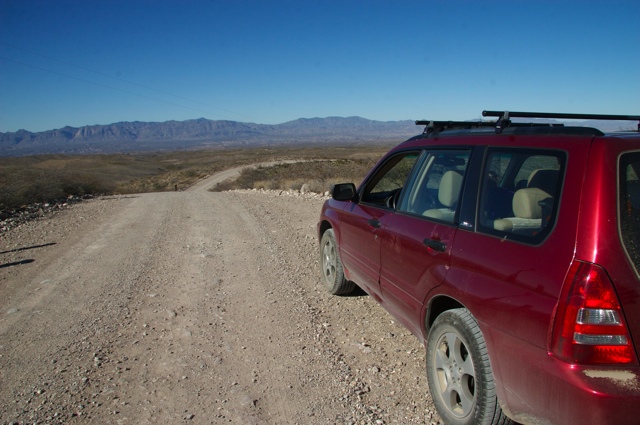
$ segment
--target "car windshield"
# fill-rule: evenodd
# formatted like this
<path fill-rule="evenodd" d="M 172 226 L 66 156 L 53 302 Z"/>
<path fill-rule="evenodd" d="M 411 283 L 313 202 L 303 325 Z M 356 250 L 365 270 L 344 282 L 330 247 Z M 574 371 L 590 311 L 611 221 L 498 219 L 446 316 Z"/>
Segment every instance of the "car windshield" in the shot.
<path fill-rule="evenodd" d="M 635 152 L 622 155 L 620 160 L 619 193 L 620 209 L 619 207 L 621 237 L 630 259 L 638 271 L 640 264 L 640 172 L 640 152 Z"/>

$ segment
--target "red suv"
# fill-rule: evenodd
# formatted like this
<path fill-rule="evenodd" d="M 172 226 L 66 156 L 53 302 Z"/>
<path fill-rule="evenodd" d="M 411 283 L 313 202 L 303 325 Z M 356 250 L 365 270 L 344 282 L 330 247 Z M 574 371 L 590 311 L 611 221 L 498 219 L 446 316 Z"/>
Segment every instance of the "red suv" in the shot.
<path fill-rule="evenodd" d="M 424 133 L 396 146 L 381 159 L 357 189 L 352 183 L 336 185 L 322 209 L 318 229 L 323 280 L 331 294 L 346 294 L 358 285 L 415 334 L 425 345 L 429 388 L 441 418 L 447 424 L 505 424 L 515 421 L 526 424 L 640 424 L 640 175 L 640 134 L 636 132 L 605 134 L 596 129 L 540 123 L 540 118 L 639 120 L 640 116 L 613 116 L 484 111 L 484 115 L 498 118 L 494 121 L 467 122 L 417 121 L 426 126 Z"/>

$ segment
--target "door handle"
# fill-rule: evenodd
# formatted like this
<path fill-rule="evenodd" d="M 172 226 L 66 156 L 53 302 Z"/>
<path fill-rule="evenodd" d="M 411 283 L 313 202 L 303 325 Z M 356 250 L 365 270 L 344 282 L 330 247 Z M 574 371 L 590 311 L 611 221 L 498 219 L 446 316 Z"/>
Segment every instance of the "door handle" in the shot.
<path fill-rule="evenodd" d="M 369 221 L 368 219 L 368 224 L 375 228 L 379 228 L 381 227 L 381 223 L 378 220 L 374 219 L 370 219 Z"/>
<path fill-rule="evenodd" d="M 423 242 L 426 246 L 440 252 L 445 252 L 446 250 L 446 244 L 440 241 L 435 240 L 427 238 L 425 238 Z"/>

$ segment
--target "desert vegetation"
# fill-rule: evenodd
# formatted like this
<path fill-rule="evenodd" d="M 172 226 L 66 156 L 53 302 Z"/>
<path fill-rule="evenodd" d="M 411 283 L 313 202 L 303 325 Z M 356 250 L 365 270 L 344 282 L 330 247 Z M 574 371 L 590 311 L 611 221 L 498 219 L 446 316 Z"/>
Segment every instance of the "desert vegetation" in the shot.
<path fill-rule="evenodd" d="M 97 155 L 46 155 L 11 158 L 0 158 L 0 211 L 15 209 L 28 204 L 54 202 L 71 197 L 110 194 L 126 194 L 146 192 L 171 191 L 185 188 L 204 177 L 226 169 L 252 164 L 270 162 L 276 163 L 271 167 L 253 167 L 245 170 L 238 179 L 221 184 L 214 190 L 225 190 L 237 188 L 299 190 L 304 186 L 308 191 L 324 192 L 337 182 L 349 181 L 358 183 L 375 162 L 388 150 L 389 146 L 377 145 L 366 147 L 361 145 L 348 147 L 326 146 L 295 148 L 253 148 L 241 149 Z"/>
<path fill-rule="evenodd" d="M 360 182 L 375 162 L 375 158 L 368 156 L 356 157 L 351 158 L 331 159 L 321 160 L 317 159 L 303 160 L 293 163 L 283 162 L 273 165 L 248 168 L 242 171 L 240 176 L 236 179 L 219 184 L 211 190 L 218 191 L 236 189 L 299 190 L 320 193 L 328 191 L 334 184 L 342 182 Z"/>

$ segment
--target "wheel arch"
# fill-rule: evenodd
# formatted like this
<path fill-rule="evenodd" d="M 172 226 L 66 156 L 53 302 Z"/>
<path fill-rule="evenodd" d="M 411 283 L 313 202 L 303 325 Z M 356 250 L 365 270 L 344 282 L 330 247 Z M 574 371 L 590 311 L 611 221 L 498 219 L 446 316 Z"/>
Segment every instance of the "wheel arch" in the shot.
<path fill-rule="evenodd" d="M 333 227 L 331 223 L 327 220 L 325 219 L 320 222 L 320 223 L 318 227 L 318 240 L 321 240 L 323 235 L 328 229 L 332 229 Z"/>
<path fill-rule="evenodd" d="M 340 236 L 339 226 L 340 222 L 340 214 L 339 210 L 342 208 L 336 208 L 336 206 L 325 203 L 322 210 L 317 226 L 317 230 L 318 242 L 320 242 L 325 232 L 329 229 L 333 229 L 337 242 L 339 242 Z"/>
<path fill-rule="evenodd" d="M 457 300 L 447 295 L 439 295 L 432 298 L 429 303 L 425 316 L 425 328 L 424 333 L 426 339 L 433 323 L 439 315 L 446 311 L 458 308 L 465 308 L 467 307 Z"/>

